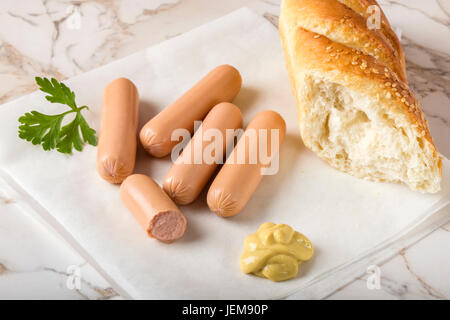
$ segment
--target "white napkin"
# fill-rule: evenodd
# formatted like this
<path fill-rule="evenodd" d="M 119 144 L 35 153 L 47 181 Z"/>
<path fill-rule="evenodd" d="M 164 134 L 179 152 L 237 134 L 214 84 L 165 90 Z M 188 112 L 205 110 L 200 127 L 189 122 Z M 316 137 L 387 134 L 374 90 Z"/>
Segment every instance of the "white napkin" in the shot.
<path fill-rule="evenodd" d="M 88 121 L 94 128 L 99 129 L 102 90 L 107 83 L 118 77 L 128 77 L 137 85 L 141 99 L 141 125 L 169 104 L 215 66 L 226 63 L 235 66 L 243 76 L 243 88 L 234 102 L 242 109 L 246 125 L 255 113 L 264 109 L 273 109 L 281 113 L 287 122 L 287 135 L 281 149 L 279 174 L 266 176 L 243 212 L 233 218 L 223 219 L 210 212 L 205 203 L 205 193 L 193 205 L 181 207 L 188 220 L 188 228 L 182 240 L 168 246 L 149 238 L 120 201 L 119 188 L 100 179 L 95 170 L 96 148 L 90 146 L 70 156 L 44 150 L 17 137 L 18 116 L 33 109 L 48 113 L 61 112 L 60 106 L 44 102 L 43 93 L 37 92 L 2 106 L 0 110 L 0 173 L 17 189 L 27 195 L 31 206 L 48 220 L 126 296 L 134 298 L 274 298 L 283 297 L 361 256 L 368 254 L 378 245 L 392 240 L 448 202 L 443 196 L 449 189 L 449 163 L 445 159 L 443 191 L 432 196 L 413 192 L 404 186 L 360 180 L 332 169 L 304 147 L 298 134 L 296 108 L 289 84 L 277 30 L 263 18 L 247 9 L 243 8 L 220 19 L 173 39 L 67 81 L 68 86 L 75 91 L 79 103 L 91 107 L 85 114 Z M 309 237 L 315 247 L 315 257 L 301 266 L 298 278 L 278 283 L 241 273 L 238 262 L 243 248 L 243 239 L 265 221 L 288 224 Z M 153 159 L 139 150 L 136 172 L 146 173 L 160 182 L 171 165 L 170 159 Z"/>

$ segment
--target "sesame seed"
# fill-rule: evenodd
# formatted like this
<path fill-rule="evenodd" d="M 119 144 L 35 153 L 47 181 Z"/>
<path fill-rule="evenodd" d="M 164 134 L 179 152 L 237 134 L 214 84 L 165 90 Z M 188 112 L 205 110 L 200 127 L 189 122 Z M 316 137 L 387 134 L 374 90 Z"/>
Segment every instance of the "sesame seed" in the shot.
<path fill-rule="evenodd" d="M 391 86 L 391 83 L 390 82 L 386 82 L 385 85 L 386 87 Z"/>
<path fill-rule="evenodd" d="M 405 98 L 402 98 L 401 101 L 402 102 L 404 103 L 406 100 Z"/>
<path fill-rule="evenodd" d="M 320 37 L 320 35 L 314 35 L 315 40 L 316 39 Z"/>
<path fill-rule="evenodd" d="M 364 64 L 361 64 L 360 67 L 363 71 L 365 69 L 368 67 Z"/>
<path fill-rule="evenodd" d="M 394 89 L 397 85 L 397 83 L 394 83 L 392 86 Z"/>
<path fill-rule="evenodd" d="M 372 68 L 372 72 L 376 74 L 378 74 L 378 70 L 374 68 Z"/>
<path fill-rule="evenodd" d="M 352 65 L 356 65 L 359 63 L 356 61 L 352 61 L 351 63 Z"/>
<path fill-rule="evenodd" d="M 396 92 L 395 95 L 398 97 L 402 96 L 399 94 L 401 93 Z"/>
<path fill-rule="evenodd" d="M 410 105 L 408 101 L 403 102 L 408 106 Z"/>
<path fill-rule="evenodd" d="M 328 46 L 326 49 L 327 53 L 328 52 L 332 49 L 332 46 Z"/>

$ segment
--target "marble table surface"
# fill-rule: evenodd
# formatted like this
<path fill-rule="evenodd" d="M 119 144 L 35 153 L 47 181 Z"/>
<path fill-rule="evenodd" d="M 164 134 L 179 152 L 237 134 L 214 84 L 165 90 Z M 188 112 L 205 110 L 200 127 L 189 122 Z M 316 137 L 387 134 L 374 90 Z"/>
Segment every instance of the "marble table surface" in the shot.
<path fill-rule="evenodd" d="M 279 12 L 279 0 L 93 0 L 80 1 L 34 0 L 19 1 L 3 0 L 0 4 L 0 104 L 12 100 L 37 89 L 33 79 L 37 75 L 55 77 L 62 80 L 87 71 L 185 32 L 243 6 L 247 6 L 262 15 L 276 26 Z M 0 299 L 122 299 L 99 274 L 56 234 L 37 217 L 32 217 L 20 210 L 20 201 L 11 197 L 5 185 L 0 184 Z M 406 54 L 408 77 L 412 89 L 423 105 L 436 145 L 442 154 L 450 158 L 450 0 L 384 0 L 380 3 L 402 41 Z M 369 273 L 364 276 L 355 275 L 355 280 L 327 297 L 331 299 L 450 299 L 450 221 L 409 247 L 405 247 L 379 267 L 381 279 L 379 288 L 368 285 Z"/>

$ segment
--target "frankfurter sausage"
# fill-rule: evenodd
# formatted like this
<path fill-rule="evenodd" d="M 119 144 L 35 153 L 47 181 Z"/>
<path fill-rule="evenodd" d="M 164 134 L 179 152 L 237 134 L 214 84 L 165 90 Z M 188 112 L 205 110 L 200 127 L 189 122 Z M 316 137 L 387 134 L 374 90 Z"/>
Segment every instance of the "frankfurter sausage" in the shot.
<path fill-rule="evenodd" d="M 256 189 L 263 176 L 262 171 L 270 166 L 270 161 L 277 155 L 278 151 L 276 147 L 280 146 L 284 138 L 286 129 L 286 125 L 282 117 L 277 113 L 273 111 L 262 111 L 253 118 L 247 127 L 243 135 L 230 155 L 214 180 L 208 191 L 207 198 L 207 203 L 210 209 L 217 214 L 223 217 L 233 216 L 240 212 L 245 206 Z M 262 151 L 265 146 L 267 152 Z M 271 146 L 273 142 L 276 146 Z"/>
<path fill-rule="evenodd" d="M 170 197 L 178 204 L 188 204 L 194 201 L 210 179 L 217 167 L 219 163 L 223 163 L 224 156 L 227 148 L 234 140 L 234 135 L 227 135 L 227 129 L 231 129 L 232 134 L 234 130 L 242 127 L 242 114 L 238 107 L 227 102 L 217 104 L 208 114 L 202 124 L 198 129 L 183 151 L 164 178 L 163 188 Z M 196 152 L 201 154 L 196 156 Z"/>
<path fill-rule="evenodd" d="M 136 154 L 138 117 L 139 110 L 138 106 L 139 102 L 138 93 L 137 89 L 131 81 L 125 78 L 118 78 L 107 85 L 104 90 L 103 95 L 103 102 L 101 118 L 101 125 L 98 144 L 97 157 L 97 170 L 101 177 L 111 183 L 117 184 L 120 183 L 133 172 Z"/>
<path fill-rule="evenodd" d="M 169 243 L 182 237 L 186 228 L 186 220 L 184 216 L 175 204 L 153 179 L 145 175 L 139 174 L 134 174 L 125 179 L 120 188 L 120 195 L 123 202 L 146 231 L 149 236 L 157 239 L 165 243 Z"/>
<path fill-rule="evenodd" d="M 242 80 L 238 71 L 233 67 L 229 65 L 222 65 L 217 67 L 210 72 L 188 91 L 144 125 L 140 132 L 140 141 L 145 150 L 151 155 L 155 157 L 163 157 L 169 154 L 178 141 L 171 141 L 172 132 L 176 129 L 183 128 L 189 130 L 192 135 L 194 128 L 194 121 L 203 119 L 213 106 L 221 102 L 231 102 L 238 93 L 241 87 Z"/>

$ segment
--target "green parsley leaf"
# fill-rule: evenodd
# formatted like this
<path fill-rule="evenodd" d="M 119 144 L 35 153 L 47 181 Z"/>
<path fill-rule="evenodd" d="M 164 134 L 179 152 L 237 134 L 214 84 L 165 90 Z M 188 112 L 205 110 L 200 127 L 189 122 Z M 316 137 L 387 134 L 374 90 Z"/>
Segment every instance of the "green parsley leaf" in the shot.
<path fill-rule="evenodd" d="M 60 128 L 64 115 L 46 115 L 32 110 L 31 113 L 27 113 L 19 118 L 19 122 L 23 124 L 19 126 L 19 137 L 25 140 L 30 141 L 35 145 L 43 143 L 42 144 L 44 150 L 50 150 L 55 148 L 58 141 Z"/>
<path fill-rule="evenodd" d="M 88 106 L 77 107 L 75 100 L 75 94 L 67 86 L 53 78 L 51 79 L 36 77 L 35 79 L 41 91 L 49 94 L 44 98 L 53 103 L 60 103 L 69 106 L 70 110 L 60 114 L 54 115 L 48 115 L 35 111 L 27 113 L 19 118 L 19 138 L 30 141 L 35 145 L 42 144 L 43 150 L 51 150 L 56 148 L 60 153 L 72 153 L 73 148 L 81 152 L 83 147 L 83 141 L 96 147 L 97 143 L 96 131 L 90 127 L 80 112 L 84 109 L 88 109 Z M 64 116 L 75 112 L 75 118 L 67 124 L 61 127 Z"/>
<path fill-rule="evenodd" d="M 35 77 L 36 83 L 40 86 L 40 90 L 44 92 L 50 94 L 45 97 L 49 102 L 55 103 L 59 103 L 67 105 L 74 110 L 76 109 L 75 96 L 74 92 L 70 90 L 67 86 L 59 82 L 54 78 L 50 80 L 46 78 Z"/>

